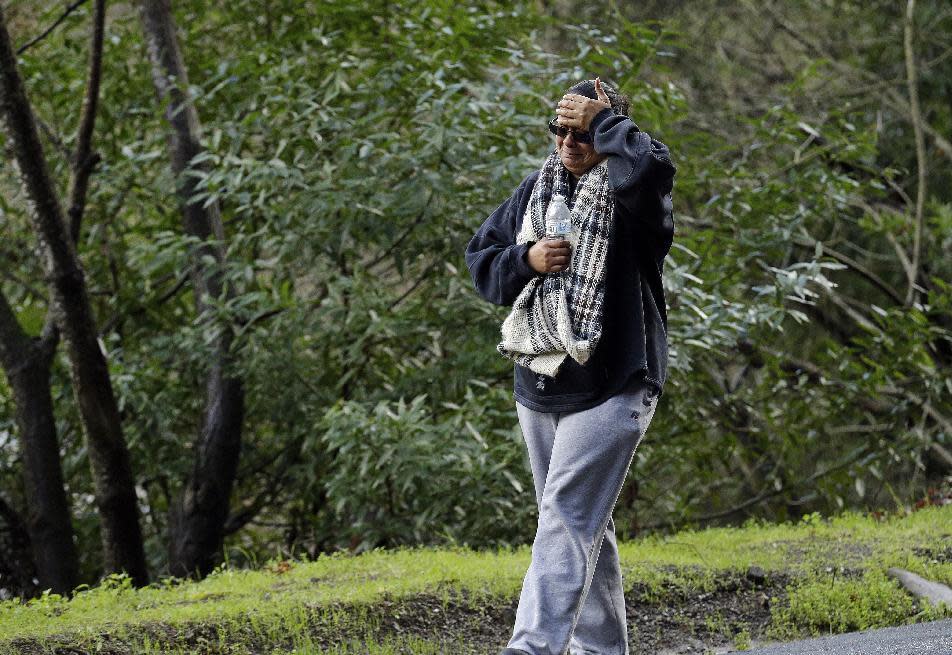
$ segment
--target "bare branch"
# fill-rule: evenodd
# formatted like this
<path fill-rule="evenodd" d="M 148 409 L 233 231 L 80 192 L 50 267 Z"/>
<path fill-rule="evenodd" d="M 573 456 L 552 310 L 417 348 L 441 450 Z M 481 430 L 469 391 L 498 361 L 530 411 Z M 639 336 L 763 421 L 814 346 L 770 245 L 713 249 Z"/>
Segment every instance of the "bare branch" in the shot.
<path fill-rule="evenodd" d="M 693 518 L 690 522 L 707 523 L 739 513 L 749 508 L 762 503 L 796 488 L 805 486 L 848 467 L 867 454 L 871 448 L 868 444 L 856 450 L 843 460 L 824 469 L 817 471 L 810 476 L 802 480 L 795 481 L 788 486 L 783 486 L 779 490 L 770 485 L 770 491 L 765 491 L 733 507 L 697 518 Z M 642 527 L 645 529 L 655 529 L 661 527 L 668 527 L 668 523 L 657 522 Z"/>
<path fill-rule="evenodd" d="M 858 76 L 864 79 L 872 85 L 884 85 L 886 96 L 880 96 L 902 114 L 911 117 L 910 104 L 896 89 L 873 72 L 856 68 L 833 56 L 816 43 L 808 40 L 803 32 L 785 23 L 782 18 L 768 3 L 764 3 L 763 7 L 778 26 L 798 43 L 815 56 L 821 57 L 829 64 L 844 74 Z M 917 112 L 920 128 L 933 139 L 936 146 L 946 157 L 952 160 L 952 143 L 942 134 L 923 119 L 921 112 Z"/>
<path fill-rule="evenodd" d="M 930 449 L 941 459 L 943 460 L 948 468 L 952 470 L 952 453 L 947 449 L 937 442 L 932 441 L 929 445 Z"/>
<path fill-rule="evenodd" d="M 68 212 L 70 223 L 70 233 L 74 243 L 78 242 L 82 217 L 85 207 L 89 179 L 93 169 L 99 160 L 98 154 L 92 153 L 92 140 L 97 113 L 101 75 L 105 12 L 105 0 L 95 0 L 91 42 L 86 89 L 77 133 L 76 150 L 72 159 Z"/>
<path fill-rule="evenodd" d="M 107 334 L 124 318 L 133 318 L 144 314 L 150 309 L 163 304 L 179 293 L 185 286 L 190 277 L 186 274 L 179 277 L 178 281 L 167 291 L 153 301 L 144 302 L 139 306 L 124 315 L 118 312 L 112 315 L 102 326 L 99 331 L 100 336 Z"/>
<path fill-rule="evenodd" d="M 423 273 L 403 294 L 390 304 L 388 309 L 392 311 L 418 288 L 423 282 L 429 278 L 432 273 L 442 262 L 442 260 L 436 260 L 426 267 Z"/>
<path fill-rule="evenodd" d="M 879 328 L 864 316 L 850 306 L 841 298 L 836 294 L 831 293 L 826 296 L 829 300 L 839 308 L 858 324 L 872 332 L 879 333 L 883 332 Z"/>
<path fill-rule="evenodd" d="M 936 146 L 948 159 L 952 160 L 952 143 L 933 127 L 920 116 L 918 116 L 920 129 L 932 138 Z M 894 89 L 888 89 L 886 98 L 895 109 L 911 116 L 911 110 L 909 102 L 899 93 Z"/>
<path fill-rule="evenodd" d="M 21 55 L 28 49 L 43 39 L 51 33 L 74 11 L 88 0 L 77 0 L 67 7 L 63 14 L 49 27 L 39 35 L 22 46 L 17 51 L 17 55 Z"/>
<path fill-rule="evenodd" d="M 827 429 L 828 433 L 835 434 L 870 433 L 876 433 L 885 431 L 894 427 L 892 423 L 878 423 L 867 425 L 855 425 L 835 426 Z"/>
<path fill-rule="evenodd" d="M 947 418 L 936 410 L 928 401 L 922 402 L 921 404 L 925 413 L 933 418 L 936 422 L 940 424 L 947 433 L 952 434 L 952 422 Z"/>
<path fill-rule="evenodd" d="M 410 233 L 422 222 L 426 215 L 426 211 L 428 208 L 433 195 L 432 191 L 430 191 L 419 213 L 410 226 L 407 227 L 390 246 L 387 250 L 382 253 L 372 261 L 365 266 L 368 271 L 372 269 L 391 255 L 397 249 Z"/>
<path fill-rule="evenodd" d="M 66 161 L 70 161 L 71 155 L 69 149 L 63 141 L 61 137 L 55 132 L 53 128 L 40 118 L 36 117 L 37 124 L 42 132 L 59 153 Z"/>
<path fill-rule="evenodd" d="M 925 198 L 927 190 L 927 166 L 918 91 L 918 75 L 913 42 L 915 0 L 908 0 L 904 24 L 904 48 L 911 120 L 914 133 L 918 174 L 917 193 L 915 208 L 914 239 L 911 266 L 909 270 L 908 288 L 904 304 L 909 307 L 917 297 L 916 284 L 921 254 L 921 246 Z"/>
<path fill-rule="evenodd" d="M 830 256 L 859 274 L 890 297 L 898 304 L 903 304 L 903 298 L 882 279 L 875 273 L 850 257 L 837 251 L 826 244 L 822 243 L 811 237 L 807 236 L 806 238 L 794 238 L 795 243 L 806 247 L 813 248 L 819 243 L 824 254 L 828 254 Z"/>
<path fill-rule="evenodd" d="M 77 135 L 77 144 L 75 153 L 70 158 L 69 207 L 67 211 L 68 231 L 74 247 L 78 245 L 82 217 L 84 212 L 90 176 L 99 159 L 98 154 L 91 154 L 91 146 L 98 106 L 101 74 L 105 10 L 105 0 L 96 0 L 93 19 L 86 90 L 83 102 Z M 55 346 L 59 336 L 55 321 L 55 312 L 49 311 L 46 316 L 42 333 L 49 346 Z M 59 148 L 64 148 L 62 142 L 55 140 Z M 52 131 L 47 128 L 48 134 L 52 135 Z"/>
<path fill-rule="evenodd" d="M 5 268 L 0 275 L 22 287 L 31 295 L 36 299 L 46 301 L 48 296 L 38 287 L 33 284 L 28 280 L 23 279 L 17 275 L 14 271 Z"/>
<path fill-rule="evenodd" d="M 233 534 L 255 519 L 262 510 L 270 506 L 279 495 L 287 481 L 286 477 L 287 473 L 300 456 L 300 451 L 304 441 L 302 437 L 298 437 L 266 464 L 270 465 L 280 458 L 272 476 L 268 480 L 261 492 L 252 500 L 245 503 L 240 511 L 234 512 L 226 520 L 223 530 L 226 535 Z"/>

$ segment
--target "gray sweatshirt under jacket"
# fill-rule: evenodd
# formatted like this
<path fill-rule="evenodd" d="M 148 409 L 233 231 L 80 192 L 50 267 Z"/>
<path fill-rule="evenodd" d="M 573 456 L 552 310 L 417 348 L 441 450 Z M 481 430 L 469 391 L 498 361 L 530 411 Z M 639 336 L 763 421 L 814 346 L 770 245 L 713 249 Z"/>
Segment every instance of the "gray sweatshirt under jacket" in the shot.
<path fill-rule="evenodd" d="M 568 356 L 555 378 L 537 374 L 518 363 L 514 368 L 514 398 L 522 405 L 541 412 L 573 412 L 594 407 L 624 388 L 634 375 L 653 385 L 660 398 L 666 377 L 668 352 L 666 308 L 662 283 L 663 263 L 673 241 L 674 229 L 671 194 L 675 172 L 667 147 L 641 130 L 628 117 L 617 115 L 607 108 L 596 115 L 590 125 L 596 152 L 608 155 L 608 181 L 616 196 L 615 230 L 607 256 L 602 335 L 591 358 L 582 366 Z M 478 294 L 496 305 L 510 306 L 528 281 L 538 274 L 528 265 L 527 254 L 533 242 L 515 245 L 531 192 L 540 172 L 536 171 L 527 176 L 513 194 L 488 217 L 466 246 L 465 260 Z"/>

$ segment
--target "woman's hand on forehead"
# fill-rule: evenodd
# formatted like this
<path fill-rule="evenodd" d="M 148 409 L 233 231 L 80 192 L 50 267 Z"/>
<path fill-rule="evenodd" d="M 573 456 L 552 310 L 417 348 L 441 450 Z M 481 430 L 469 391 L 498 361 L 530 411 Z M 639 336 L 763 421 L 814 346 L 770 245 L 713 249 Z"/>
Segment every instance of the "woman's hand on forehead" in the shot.
<path fill-rule="evenodd" d="M 603 109 L 611 107 L 609 99 L 601 86 L 600 80 L 596 77 L 595 88 L 598 99 L 592 99 L 582 95 L 573 93 L 565 94 L 558 104 L 556 111 L 558 125 L 584 131 L 588 130 L 591 120 Z"/>

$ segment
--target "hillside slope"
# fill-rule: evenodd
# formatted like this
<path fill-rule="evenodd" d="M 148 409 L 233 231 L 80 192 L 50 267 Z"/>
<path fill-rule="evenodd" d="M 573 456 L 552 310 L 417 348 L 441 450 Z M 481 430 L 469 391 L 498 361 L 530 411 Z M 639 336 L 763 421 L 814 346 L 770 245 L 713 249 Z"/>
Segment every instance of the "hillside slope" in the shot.
<path fill-rule="evenodd" d="M 51 594 L 24 604 L 14 600 L 0 603 L 0 651 L 21 653 L 80 652 L 114 653 L 173 652 L 230 653 L 496 653 L 507 640 L 530 550 L 526 547 L 513 551 L 475 552 L 464 549 L 409 549 L 322 557 L 315 561 L 273 561 L 256 570 L 220 569 L 201 583 L 166 580 L 143 589 L 132 589 L 127 578 L 113 577 L 97 588 L 81 590 L 71 601 Z M 795 525 L 757 525 L 686 532 L 623 543 L 620 547 L 627 593 L 632 653 L 725 651 L 802 635 L 834 633 L 952 616 L 947 608 L 922 606 L 885 575 L 886 568 L 897 565 L 935 581 L 952 584 L 952 506 L 926 508 L 908 515 L 880 518 L 846 515 L 826 521 L 815 515 Z"/>

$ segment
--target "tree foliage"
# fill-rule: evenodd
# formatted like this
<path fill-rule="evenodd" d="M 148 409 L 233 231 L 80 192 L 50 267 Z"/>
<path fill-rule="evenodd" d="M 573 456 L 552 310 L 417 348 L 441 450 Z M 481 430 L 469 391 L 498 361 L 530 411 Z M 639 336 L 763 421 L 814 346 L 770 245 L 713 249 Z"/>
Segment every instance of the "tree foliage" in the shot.
<path fill-rule="evenodd" d="M 481 547 L 525 542 L 533 532 L 534 497 L 511 395 L 512 368 L 494 349 L 504 312 L 475 295 L 462 256 L 468 237 L 551 148 L 545 126 L 557 98 L 577 78 L 601 75 L 630 96 L 636 123 L 669 146 L 675 159 L 675 243 L 665 267 L 671 353 L 669 384 L 618 509 L 617 524 L 639 529 L 910 503 L 949 473 L 952 432 L 952 247 L 949 150 L 952 11 L 939 1 L 917 3 L 911 22 L 891 3 L 690 3 L 649 3 L 629 16 L 610 3 L 589 3 L 576 21 L 552 20 L 533 3 L 235 1 L 214 6 L 188 0 L 174 4 L 194 102 L 205 129 L 205 151 L 187 172 L 199 182 L 193 202 L 219 204 L 227 236 L 225 259 L 211 262 L 235 294 L 209 300 L 218 321 L 199 321 L 188 279 L 193 238 L 182 234 L 144 43 L 134 15 L 118 6 L 108 20 L 97 143 L 102 159 L 92 182 L 79 246 L 136 473 L 152 570 L 163 571 L 168 509 L 191 465 L 203 404 L 200 389 L 213 359 L 217 325 L 236 325 L 232 363 L 246 384 L 245 441 L 227 529 L 232 562 L 278 548 L 315 552 L 447 540 Z M 81 8 L 19 60 L 32 102 L 47 128 L 51 169 L 65 186 L 76 99 L 82 92 L 88 10 Z M 37 246 L 5 160 L 0 185 L 2 284 L 23 326 L 39 331 L 47 303 Z M 53 388 L 66 477 L 87 579 L 98 573 L 97 522 L 63 361 L 53 367 Z M 0 491 L 24 509 L 10 394 L 0 385 Z M 18 43 L 47 26 L 62 10 L 12 11 Z M 908 62 L 917 69 L 919 114 L 911 113 Z M 928 176 L 919 212 L 920 175 Z M 916 129 L 926 144 L 917 156 Z M 904 36 L 912 30 L 912 60 Z"/>

